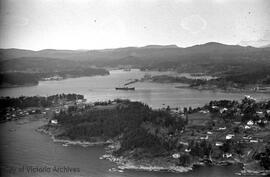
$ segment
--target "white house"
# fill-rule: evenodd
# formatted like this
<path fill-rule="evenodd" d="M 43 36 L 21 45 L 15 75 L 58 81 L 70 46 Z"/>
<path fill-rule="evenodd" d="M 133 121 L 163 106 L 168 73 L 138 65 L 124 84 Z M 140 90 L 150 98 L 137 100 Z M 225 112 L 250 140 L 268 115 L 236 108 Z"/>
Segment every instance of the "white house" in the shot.
<path fill-rule="evenodd" d="M 251 143 L 258 143 L 258 140 L 251 139 L 250 142 Z"/>
<path fill-rule="evenodd" d="M 220 107 L 216 106 L 212 106 L 212 109 L 218 109 Z"/>
<path fill-rule="evenodd" d="M 179 145 L 180 144 L 188 146 L 189 145 L 188 142 L 179 141 Z"/>
<path fill-rule="evenodd" d="M 245 95 L 245 98 L 256 101 L 256 99 L 248 95 Z"/>
<path fill-rule="evenodd" d="M 216 142 L 215 145 L 219 147 L 222 146 L 223 146 L 224 143 L 222 142 Z"/>
<path fill-rule="evenodd" d="M 180 158 L 180 154 L 179 153 L 175 153 L 171 156 L 176 159 Z"/>
<path fill-rule="evenodd" d="M 225 108 L 222 108 L 220 111 L 220 113 L 223 113 L 227 111 L 229 109 Z"/>
<path fill-rule="evenodd" d="M 208 135 L 204 137 L 200 137 L 201 140 L 207 140 L 208 139 Z"/>
<path fill-rule="evenodd" d="M 225 153 L 224 155 L 223 153 L 223 158 L 227 158 L 232 157 L 232 154 L 230 153 Z"/>
<path fill-rule="evenodd" d="M 228 134 L 227 136 L 226 134 L 226 139 L 233 139 L 231 138 L 235 135 L 233 134 Z"/>
<path fill-rule="evenodd" d="M 254 125 L 254 122 L 251 120 L 247 122 L 247 125 L 252 126 L 250 125 Z"/>
<path fill-rule="evenodd" d="M 207 110 L 202 110 L 198 112 L 205 114 L 210 112 Z"/>
<path fill-rule="evenodd" d="M 246 125 L 244 128 L 246 129 L 250 129 L 251 127 Z"/>
<path fill-rule="evenodd" d="M 219 130 L 226 130 L 226 127 L 221 127 L 219 128 L 217 129 Z"/>
<path fill-rule="evenodd" d="M 54 124 L 58 124 L 58 121 L 54 119 L 55 120 L 51 120 L 51 123 Z"/>
<path fill-rule="evenodd" d="M 185 152 L 190 152 L 192 150 L 190 149 L 185 149 Z"/>

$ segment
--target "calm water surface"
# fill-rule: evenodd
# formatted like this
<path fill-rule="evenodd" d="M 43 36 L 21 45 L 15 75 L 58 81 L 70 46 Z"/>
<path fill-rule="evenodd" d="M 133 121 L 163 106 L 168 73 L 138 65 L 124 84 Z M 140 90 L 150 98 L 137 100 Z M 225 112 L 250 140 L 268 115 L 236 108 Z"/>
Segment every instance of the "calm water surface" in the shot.
<path fill-rule="evenodd" d="M 171 72 L 144 72 L 134 69 L 129 72 L 121 70 L 114 70 L 110 71 L 110 75 L 106 76 L 85 77 L 68 79 L 59 81 L 41 81 L 37 86 L 0 89 L 0 96 L 19 96 L 23 95 L 27 96 L 38 95 L 50 95 L 60 93 L 79 93 L 84 95 L 90 101 L 100 101 L 118 98 L 128 98 L 128 99 L 141 101 L 148 104 L 154 108 L 163 107 L 169 105 L 172 107 L 177 107 L 190 106 L 194 107 L 201 106 L 207 103 L 211 100 L 228 99 L 240 100 L 247 94 L 252 96 L 260 100 L 270 98 L 270 94 L 258 93 L 229 93 L 217 91 L 200 91 L 195 89 L 183 88 L 174 88 L 177 86 L 183 86 L 183 84 L 164 84 L 144 82 L 138 82 L 131 85 L 137 89 L 134 91 L 127 91 L 115 90 L 115 86 L 116 88 L 133 79 L 140 79 L 146 74 L 156 75 L 159 74 L 175 74 Z"/>
<path fill-rule="evenodd" d="M 174 177 L 218 177 L 237 176 L 233 174 L 239 170 L 239 166 L 221 167 L 202 167 L 187 173 L 144 172 L 127 170 L 123 173 L 117 172 L 111 172 L 108 170 L 117 166 L 106 160 L 100 160 L 99 157 L 104 154 L 104 147 L 91 147 L 71 146 L 65 147 L 58 143 L 53 143 L 49 136 L 38 133 L 35 129 L 44 124 L 43 120 L 22 123 L 17 121 L 0 124 L 0 144 L 1 160 L 0 162 L 1 172 L 0 176 L 31 177 L 53 177 L 57 176 L 88 177 L 134 177 L 138 176 L 145 177 L 159 177 L 163 176 Z M 62 80 L 63 81 L 45 81 L 36 86 L 4 89 L 0 89 L 0 96 L 11 96 L 50 95 L 58 93 L 79 93 L 85 95 L 88 101 L 106 100 L 118 98 L 127 98 L 144 102 L 155 108 L 161 107 L 169 105 L 173 107 L 193 106 L 194 107 L 203 105 L 211 100 L 224 99 L 231 99 L 240 100 L 246 93 L 230 93 L 207 91 L 200 91 L 192 89 L 181 89 L 174 87 L 182 85 L 180 84 L 135 83 L 136 91 L 116 91 L 114 88 L 127 82 L 131 79 L 140 79 L 145 73 L 138 70 L 133 70 L 130 72 L 126 72 L 119 70 L 113 70 L 109 76 L 104 76 L 86 77 Z M 51 168 L 67 166 L 65 167 L 79 168 L 80 172 L 76 173 L 57 173 L 47 172 L 39 173 L 17 172 L 22 166 L 34 166 Z M 269 98 L 270 94 L 249 94 L 260 100 Z M 153 75 L 162 73 L 150 72 Z"/>

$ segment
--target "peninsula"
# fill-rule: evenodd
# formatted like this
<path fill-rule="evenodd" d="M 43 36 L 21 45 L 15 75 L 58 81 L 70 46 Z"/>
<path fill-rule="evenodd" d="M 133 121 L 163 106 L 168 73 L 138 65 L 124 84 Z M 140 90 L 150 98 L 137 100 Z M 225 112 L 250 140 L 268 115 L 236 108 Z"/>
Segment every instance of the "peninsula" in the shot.
<path fill-rule="evenodd" d="M 239 174 L 258 174 L 265 175 L 269 174 L 270 154 L 270 133 L 270 101 L 258 102 L 250 96 L 246 96 L 241 102 L 228 100 L 212 101 L 203 107 L 193 108 L 174 109 L 169 107 L 162 109 L 154 110 L 145 104 L 138 102 L 132 102 L 128 100 L 118 100 L 103 102 L 98 102 L 91 104 L 79 104 L 75 106 L 68 107 L 64 107 L 52 117 L 49 123 L 38 130 L 51 134 L 55 141 L 67 144 L 79 144 L 84 146 L 100 144 L 109 144 L 107 152 L 102 158 L 108 159 L 117 163 L 121 169 L 161 170 L 182 172 L 190 170 L 197 165 L 219 165 L 242 164 L 244 169 Z"/>

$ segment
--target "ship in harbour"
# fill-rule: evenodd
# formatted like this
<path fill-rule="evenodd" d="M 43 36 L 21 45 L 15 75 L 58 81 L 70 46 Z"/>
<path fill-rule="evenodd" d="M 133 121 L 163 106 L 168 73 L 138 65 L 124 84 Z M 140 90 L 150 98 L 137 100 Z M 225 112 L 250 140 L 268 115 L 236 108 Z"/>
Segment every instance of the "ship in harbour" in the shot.
<path fill-rule="evenodd" d="M 135 87 L 117 87 L 114 89 L 119 90 L 135 90 Z"/>

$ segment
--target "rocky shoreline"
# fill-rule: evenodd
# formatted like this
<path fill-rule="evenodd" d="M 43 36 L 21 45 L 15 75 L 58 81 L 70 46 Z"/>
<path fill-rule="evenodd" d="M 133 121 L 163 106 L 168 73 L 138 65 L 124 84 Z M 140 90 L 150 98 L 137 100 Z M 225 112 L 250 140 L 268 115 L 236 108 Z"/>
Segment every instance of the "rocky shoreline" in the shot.
<path fill-rule="evenodd" d="M 115 156 L 113 153 L 118 150 L 121 146 L 119 140 L 114 140 L 100 141 L 92 142 L 80 140 L 73 140 L 56 138 L 56 136 L 60 131 L 51 127 L 42 126 L 35 131 L 49 135 L 55 143 L 61 143 L 65 146 L 74 145 L 78 145 L 83 147 L 96 146 L 100 145 L 101 146 L 107 146 L 105 149 L 105 154 L 100 157 L 100 160 L 108 160 L 116 164 L 117 164 L 117 169 L 111 169 L 112 171 L 116 171 L 123 172 L 123 170 L 127 170 L 150 171 L 155 171 L 166 172 L 181 173 L 188 172 L 194 169 L 195 166 L 204 166 L 208 164 L 202 161 L 204 160 L 199 160 L 192 162 L 188 167 L 178 166 L 174 163 L 169 161 L 166 157 L 162 158 L 157 158 L 153 159 L 145 158 L 138 160 L 123 155 L 119 156 Z M 216 160 L 211 163 L 212 166 L 224 166 L 234 164 L 243 164 L 243 170 L 235 174 L 241 176 L 258 175 L 263 176 L 267 176 L 270 172 L 270 171 L 260 170 L 254 170 L 251 168 L 249 168 L 249 164 L 246 164 L 236 160 L 218 161 Z"/>
<path fill-rule="evenodd" d="M 104 145 L 108 145 L 113 143 L 112 140 L 102 141 L 97 141 L 93 142 L 81 140 L 76 140 L 64 139 L 56 138 L 56 134 L 49 130 L 46 130 L 44 126 L 40 127 L 35 131 L 39 131 L 37 132 L 43 133 L 48 135 L 52 138 L 53 142 L 57 143 L 61 143 L 64 145 L 62 146 L 77 145 L 85 147 L 92 146 L 96 146 L 100 145 L 100 146 Z"/>
<path fill-rule="evenodd" d="M 106 153 L 99 159 L 105 159 L 115 163 L 118 165 L 118 169 L 123 170 L 130 170 L 149 171 L 158 171 L 175 172 L 179 172 L 179 173 L 191 171 L 193 169 L 192 166 L 187 167 L 177 166 L 174 164 L 169 162 L 165 162 L 159 163 L 157 161 L 148 159 L 141 160 L 139 161 L 134 159 L 130 159 L 126 157 L 122 156 L 117 157 L 113 155 L 113 152 L 119 148 L 120 148 L 120 142 L 117 141 L 113 143 L 106 148 Z"/>

